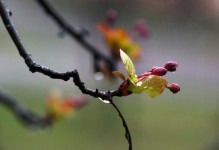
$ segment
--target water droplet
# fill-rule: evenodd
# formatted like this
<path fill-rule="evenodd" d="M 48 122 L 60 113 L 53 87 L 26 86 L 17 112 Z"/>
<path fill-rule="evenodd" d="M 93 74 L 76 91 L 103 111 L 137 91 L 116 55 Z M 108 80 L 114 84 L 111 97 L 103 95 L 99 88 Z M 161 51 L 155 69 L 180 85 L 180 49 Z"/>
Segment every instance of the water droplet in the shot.
<path fill-rule="evenodd" d="M 98 99 L 99 99 L 104 103 L 108 104 L 111 103 L 107 100 L 104 100 L 99 97 Z"/>
<path fill-rule="evenodd" d="M 101 80 L 105 77 L 104 76 L 101 72 L 97 72 L 96 74 L 95 72 L 94 78 L 97 80 Z"/>

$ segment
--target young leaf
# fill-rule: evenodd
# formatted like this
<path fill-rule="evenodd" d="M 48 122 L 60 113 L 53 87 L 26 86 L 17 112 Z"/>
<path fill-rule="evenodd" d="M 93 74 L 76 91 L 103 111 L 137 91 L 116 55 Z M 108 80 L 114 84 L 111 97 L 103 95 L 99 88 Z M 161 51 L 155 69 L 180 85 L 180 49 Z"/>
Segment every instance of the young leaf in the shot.
<path fill-rule="evenodd" d="M 159 76 L 153 75 L 151 75 L 147 77 L 145 81 L 141 81 L 143 82 L 141 85 L 140 89 L 141 89 L 152 98 L 153 98 L 159 95 L 163 92 L 166 87 L 167 83 L 166 79 L 163 78 Z"/>
<path fill-rule="evenodd" d="M 111 73 L 118 77 L 124 81 L 126 80 L 125 77 L 126 76 L 119 71 L 114 71 Z"/>
<path fill-rule="evenodd" d="M 137 83 L 138 79 L 136 76 L 137 75 L 133 76 L 129 76 L 129 79 L 131 82 L 132 83 L 136 86 L 136 81 Z"/>
<path fill-rule="evenodd" d="M 130 78 L 135 78 L 135 72 L 136 74 L 135 68 L 131 60 L 127 54 L 125 53 L 120 49 L 120 56 L 125 68 L 125 69 L 127 72 Z"/>
<path fill-rule="evenodd" d="M 128 90 L 138 94 L 142 92 L 143 91 L 139 89 L 139 87 L 134 84 L 130 84 L 128 88 Z"/>

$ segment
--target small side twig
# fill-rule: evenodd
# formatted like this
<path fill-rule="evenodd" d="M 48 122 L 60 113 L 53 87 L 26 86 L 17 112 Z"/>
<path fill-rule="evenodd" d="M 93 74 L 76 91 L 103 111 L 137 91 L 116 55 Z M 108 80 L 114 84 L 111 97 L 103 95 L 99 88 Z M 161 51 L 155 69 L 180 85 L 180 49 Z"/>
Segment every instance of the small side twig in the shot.
<path fill-rule="evenodd" d="M 8 108 L 24 125 L 32 129 L 37 129 L 46 127 L 50 125 L 51 125 L 50 119 L 45 116 L 40 116 L 33 112 L 27 109 L 22 105 L 21 105 L 19 101 L 13 97 L 10 96 L 4 92 L 0 91 L 0 100 L 1 104 L 2 104 Z"/>
<path fill-rule="evenodd" d="M 132 141 L 130 132 L 128 128 L 128 126 L 125 120 L 125 119 L 122 114 L 118 107 L 117 107 L 113 101 L 114 100 L 110 100 L 110 104 L 115 108 L 118 113 L 118 114 L 122 121 L 124 129 L 125 129 L 125 137 L 128 142 L 129 146 L 129 150 L 132 150 Z"/>

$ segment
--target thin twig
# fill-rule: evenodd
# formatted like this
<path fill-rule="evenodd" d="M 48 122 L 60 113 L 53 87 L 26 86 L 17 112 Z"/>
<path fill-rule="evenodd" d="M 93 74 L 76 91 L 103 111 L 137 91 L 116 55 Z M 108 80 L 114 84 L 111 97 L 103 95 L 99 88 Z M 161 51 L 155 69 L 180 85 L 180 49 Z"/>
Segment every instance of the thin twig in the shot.
<path fill-rule="evenodd" d="M 70 26 L 64 18 L 62 18 L 60 14 L 50 5 L 48 1 L 44 0 L 36 0 L 43 9 L 54 21 L 63 31 L 67 33 L 75 40 L 79 43 L 89 52 L 93 55 L 93 58 L 96 58 L 103 60 L 107 65 L 108 68 L 112 71 L 113 71 L 117 68 L 115 68 L 115 64 L 112 60 L 100 53 L 100 49 L 99 51 L 98 48 L 93 45 L 87 40 L 86 39 L 83 33 L 85 32 L 81 31 L 83 32 L 80 32 L 76 30 L 71 26 Z M 95 62 L 96 59 L 94 59 Z"/>
<path fill-rule="evenodd" d="M 128 128 L 128 126 L 125 120 L 125 119 L 122 114 L 118 107 L 117 107 L 113 101 L 114 100 L 110 100 L 110 104 L 115 108 L 118 113 L 118 114 L 122 121 L 124 129 L 125 129 L 125 137 L 128 142 L 129 146 L 129 150 L 132 150 L 132 141 L 130 132 Z"/>

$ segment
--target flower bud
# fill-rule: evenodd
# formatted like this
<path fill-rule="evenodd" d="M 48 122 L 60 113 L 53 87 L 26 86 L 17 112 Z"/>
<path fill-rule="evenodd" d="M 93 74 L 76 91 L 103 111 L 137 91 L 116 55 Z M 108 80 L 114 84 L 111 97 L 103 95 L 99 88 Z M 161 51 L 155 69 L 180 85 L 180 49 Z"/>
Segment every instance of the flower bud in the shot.
<path fill-rule="evenodd" d="M 117 12 L 114 10 L 112 9 L 108 11 L 106 15 L 106 20 L 109 25 L 113 26 L 117 17 Z"/>
<path fill-rule="evenodd" d="M 166 67 L 167 71 L 173 72 L 176 71 L 177 67 L 178 67 L 178 63 L 173 61 L 170 61 L 166 63 L 164 67 L 165 69 Z"/>
<path fill-rule="evenodd" d="M 88 99 L 86 97 L 82 96 L 75 96 L 71 97 L 68 97 L 63 100 L 66 101 L 66 102 L 70 107 L 78 109 L 84 106 L 88 103 Z"/>
<path fill-rule="evenodd" d="M 143 21 L 139 21 L 135 23 L 133 27 L 133 31 L 137 32 L 140 36 L 145 38 L 149 37 L 150 33 L 148 28 L 145 22 Z"/>
<path fill-rule="evenodd" d="M 147 72 L 151 72 L 159 66 L 154 66 Z"/>
<path fill-rule="evenodd" d="M 131 81 L 127 80 L 125 81 L 119 86 L 118 91 L 122 92 L 122 95 L 125 96 L 132 94 L 132 92 L 128 90 L 129 84 L 130 86 L 130 82 Z"/>
<path fill-rule="evenodd" d="M 170 83 L 172 84 L 168 84 L 167 87 L 170 91 L 174 94 L 180 91 L 180 89 L 179 85 L 175 83 Z"/>
<path fill-rule="evenodd" d="M 157 67 L 154 69 L 152 69 L 151 73 L 152 75 L 163 76 L 167 73 L 167 70 L 165 68 L 161 67 Z"/>

